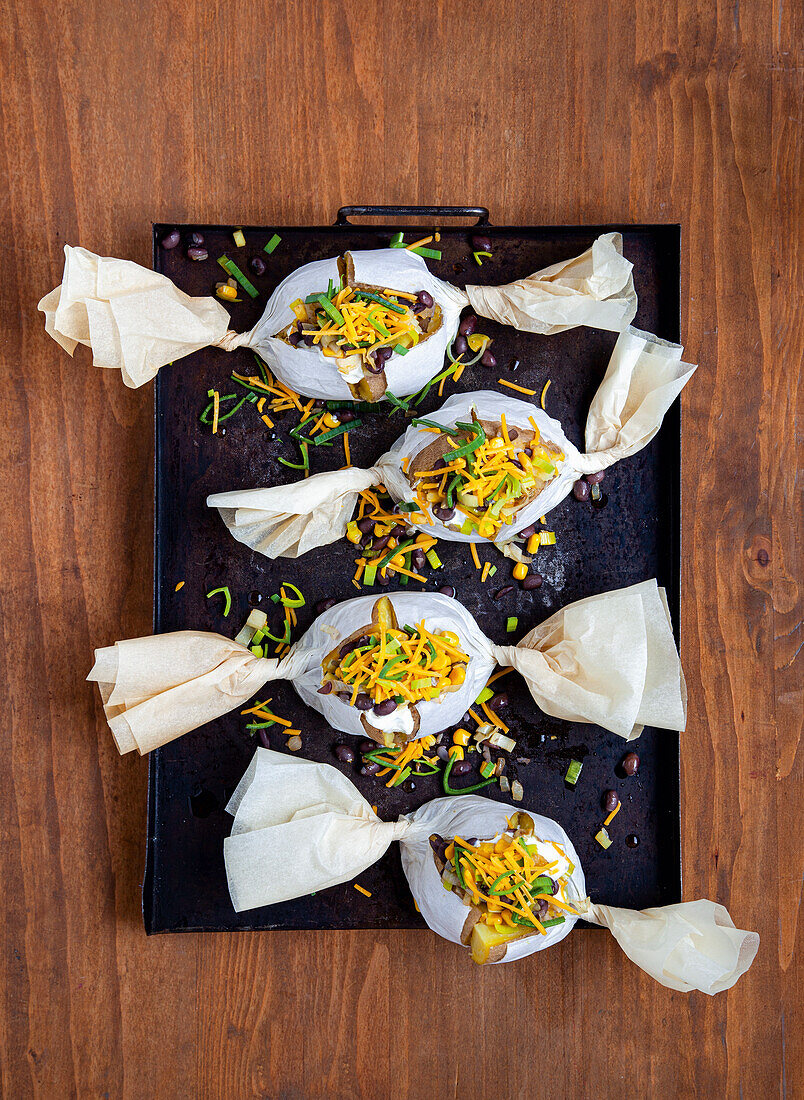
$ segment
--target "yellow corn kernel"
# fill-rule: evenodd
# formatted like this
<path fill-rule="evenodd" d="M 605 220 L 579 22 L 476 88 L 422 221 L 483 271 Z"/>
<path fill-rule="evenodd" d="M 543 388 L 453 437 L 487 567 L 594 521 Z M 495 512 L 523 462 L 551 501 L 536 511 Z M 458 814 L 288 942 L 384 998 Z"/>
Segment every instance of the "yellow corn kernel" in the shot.
<path fill-rule="evenodd" d="M 491 338 L 486 335 L 476 333 L 469 336 L 467 340 L 469 346 L 474 353 L 485 350 L 491 342 Z"/>
<path fill-rule="evenodd" d="M 471 734 L 466 729 L 460 728 L 453 733 L 453 744 L 465 747 L 470 743 Z"/>
<path fill-rule="evenodd" d="M 445 851 L 445 858 L 448 860 L 452 860 L 454 856 L 454 843 L 450 843 Z"/>
<path fill-rule="evenodd" d="M 466 675 L 465 666 L 454 666 L 449 673 L 449 682 L 454 685 L 459 685 L 464 683 Z"/>
<path fill-rule="evenodd" d="M 216 287 L 216 294 L 219 298 L 230 301 L 235 301 L 237 297 L 237 290 L 226 284 L 222 284 Z"/>
<path fill-rule="evenodd" d="M 443 637 L 444 641 L 453 646 L 460 646 L 460 639 L 455 632 L 448 630 L 444 630 L 440 632 L 440 636 Z"/>
<path fill-rule="evenodd" d="M 349 541 L 355 544 L 359 543 L 363 536 L 356 522 L 350 521 L 347 525 L 346 536 Z"/>
<path fill-rule="evenodd" d="M 504 834 L 494 845 L 494 850 L 495 854 L 501 854 L 512 844 L 512 839 Z"/>
<path fill-rule="evenodd" d="M 464 760 L 464 747 L 457 745 L 452 745 L 449 750 L 448 753 L 450 757 L 453 757 L 457 760 Z"/>
<path fill-rule="evenodd" d="M 483 538 L 493 538 L 495 531 L 495 525 L 490 521 L 484 520 L 479 523 L 478 532 Z"/>
<path fill-rule="evenodd" d="M 446 669 L 449 665 L 449 660 L 445 654 L 439 653 L 433 661 L 431 662 L 430 669 L 434 671 L 440 671 Z"/>
<path fill-rule="evenodd" d="M 528 566 L 523 563 L 517 563 L 513 569 L 513 576 L 517 581 L 522 580 L 528 575 Z"/>
<path fill-rule="evenodd" d="M 396 555 L 387 563 L 393 568 L 405 568 L 405 560 L 404 555 L 400 554 L 401 555 Z"/>
<path fill-rule="evenodd" d="M 376 523 L 373 530 L 374 536 L 379 538 L 389 533 L 392 528 L 384 525 L 380 523 Z"/>
<path fill-rule="evenodd" d="M 340 422 L 331 412 L 324 413 L 323 423 L 326 427 L 330 429 L 334 428 L 338 426 Z"/>
<path fill-rule="evenodd" d="M 527 552 L 530 554 L 534 554 L 541 544 L 540 537 L 540 533 L 536 532 L 528 538 L 526 546 Z"/>
<path fill-rule="evenodd" d="M 500 437 L 494 437 L 489 441 L 489 445 L 490 449 L 495 450 L 499 450 L 504 448 L 505 444 L 504 440 Z"/>

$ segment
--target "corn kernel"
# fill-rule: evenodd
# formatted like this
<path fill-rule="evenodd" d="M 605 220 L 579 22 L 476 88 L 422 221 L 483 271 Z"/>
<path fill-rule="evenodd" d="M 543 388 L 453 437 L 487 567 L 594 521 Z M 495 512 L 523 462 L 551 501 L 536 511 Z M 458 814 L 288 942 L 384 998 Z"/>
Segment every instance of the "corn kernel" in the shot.
<path fill-rule="evenodd" d="M 489 442 L 489 446 L 491 450 L 499 450 L 504 448 L 505 444 L 504 440 L 500 437 L 493 437 Z"/>
<path fill-rule="evenodd" d="M 528 575 L 528 566 L 525 564 L 520 562 L 515 565 L 512 572 L 515 580 L 522 580 Z"/>
<path fill-rule="evenodd" d="M 491 338 L 485 335 L 475 333 L 469 336 L 467 340 L 469 346 L 474 353 L 485 350 L 491 342 Z"/>
<path fill-rule="evenodd" d="M 527 552 L 530 554 L 534 554 L 541 545 L 540 533 L 536 532 L 528 538 L 526 546 Z"/>
<path fill-rule="evenodd" d="M 216 295 L 223 300 L 234 301 L 237 297 L 237 291 L 233 288 L 223 283 L 216 288 Z"/>
<path fill-rule="evenodd" d="M 454 685 L 459 685 L 464 683 L 466 675 L 465 666 L 454 666 L 449 673 L 449 682 Z"/>
<path fill-rule="evenodd" d="M 460 646 L 460 640 L 457 634 L 450 630 L 445 630 L 440 632 L 445 642 L 454 646 Z"/>
<path fill-rule="evenodd" d="M 331 412 L 324 413 L 323 423 L 327 428 L 332 429 L 338 426 L 340 422 L 338 420 Z"/>
<path fill-rule="evenodd" d="M 453 744 L 465 747 L 468 746 L 471 735 L 467 730 L 460 728 L 453 733 Z"/>
<path fill-rule="evenodd" d="M 452 745 L 448 751 L 449 756 L 457 760 L 464 760 L 464 747 L 457 745 Z"/>

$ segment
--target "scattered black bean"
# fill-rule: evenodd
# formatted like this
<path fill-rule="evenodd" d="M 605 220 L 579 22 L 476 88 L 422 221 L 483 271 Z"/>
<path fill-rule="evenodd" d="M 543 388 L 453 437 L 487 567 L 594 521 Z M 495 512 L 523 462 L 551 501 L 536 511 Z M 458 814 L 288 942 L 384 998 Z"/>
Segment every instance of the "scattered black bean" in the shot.
<path fill-rule="evenodd" d="M 478 320 L 474 314 L 468 314 L 461 322 L 458 330 L 460 334 L 467 337 L 471 335 L 476 331 Z"/>
<path fill-rule="evenodd" d="M 314 608 L 315 615 L 320 615 L 334 606 L 337 602 L 336 598 L 324 598 L 317 602 Z"/>
<path fill-rule="evenodd" d="M 174 229 L 164 236 L 161 241 L 161 247 L 166 250 L 171 250 L 178 246 L 180 242 L 180 232 L 176 229 Z"/>
<path fill-rule="evenodd" d="M 288 336 L 288 340 L 291 345 L 295 347 L 300 343 L 302 337 L 297 329 L 293 329 Z"/>
<path fill-rule="evenodd" d="M 270 749 L 271 745 L 270 742 L 269 733 L 268 729 L 264 728 L 257 731 L 259 740 L 263 747 Z"/>
<path fill-rule="evenodd" d="M 355 419 L 355 415 L 353 412 L 346 410 L 338 410 L 337 416 L 339 423 L 347 423 L 352 421 Z"/>
<path fill-rule="evenodd" d="M 378 573 L 376 577 L 377 583 L 382 586 L 388 586 L 390 582 L 390 579 L 388 575 L 383 576 L 382 573 Z"/>
<path fill-rule="evenodd" d="M 482 252 L 492 252 L 492 244 L 491 239 L 485 236 L 480 235 L 472 237 L 472 245 L 473 251 Z"/>
<path fill-rule="evenodd" d="M 495 356 L 487 349 L 482 356 L 480 362 L 483 367 L 490 368 L 496 368 L 497 364 Z"/>
<path fill-rule="evenodd" d="M 411 554 L 411 561 L 414 571 L 420 572 L 425 566 L 426 558 L 424 550 L 420 549 L 414 549 Z"/>
<path fill-rule="evenodd" d="M 632 849 L 637 848 L 639 844 L 639 837 L 635 834 L 629 834 L 625 839 L 626 846 Z"/>
<path fill-rule="evenodd" d="M 392 699 L 388 699 L 375 704 L 373 708 L 374 715 L 382 716 L 392 714 L 397 708 L 397 703 Z"/>
<path fill-rule="evenodd" d="M 350 746 L 343 744 L 338 744 L 335 748 L 335 755 L 338 760 L 345 763 L 352 763 L 356 757 L 354 751 Z"/>
<path fill-rule="evenodd" d="M 208 260 L 208 252 L 204 247 L 192 247 L 188 248 L 186 254 L 188 259 L 198 262 Z"/>
<path fill-rule="evenodd" d="M 626 775 L 631 776 L 635 775 L 638 770 L 640 761 L 638 755 L 634 752 L 628 752 L 622 760 L 621 766 Z"/>
<path fill-rule="evenodd" d="M 256 607 L 262 602 L 263 596 L 260 592 L 256 591 L 252 591 L 249 596 L 249 604 Z"/>
<path fill-rule="evenodd" d="M 585 479 L 590 485 L 599 484 L 603 480 L 605 475 L 604 471 L 599 471 L 585 475 Z"/>
<path fill-rule="evenodd" d="M 593 493 L 591 496 L 591 504 L 593 508 L 600 509 L 606 505 L 608 501 L 608 495 L 603 493 L 596 497 Z"/>
<path fill-rule="evenodd" d="M 457 760 L 453 766 L 451 775 L 462 775 L 466 774 L 470 771 L 472 766 L 470 761 L 465 759 L 463 760 Z"/>
<path fill-rule="evenodd" d="M 313 408 L 320 409 L 325 407 L 325 401 L 321 399 L 316 399 L 313 404 Z"/>
<path fill-rule="evenodd" d="M 496 712 L 499 709 L 503 709 L 507 707 L 509 703 L 508 693 L 502 692 L 496 694 L 489 700 L 488 705 L 491 710 Z"/>
<path fill-rule="evenodd" d="M 385 535 L 372 542 L 372 549 L 378 552 L 384 550 L 387 546 L 391 536 L 389 535 Z"/>
<path fill-rule="evenodd" d="M 380 763 L 370 762 L 363 765 L 360 769 L 360 774 L 366 776 L 370 776 L 374 775 L 382 769 Z"/>
<path fill-rule="evenodd" d="M 434 514 L 441 522 L 446 523 L 452 520 L 455 515 L 455 508 L 447 508 L 436 505 L 433 509 Z"/>
<path fill-rule="evenodd" d="M 580 479 L 574 482 L 572 491 L 575 499 L 580 502 L 584 502 L 589 501 L 591 489 L 590 485 L 586 480 Z"/>
<path fill-rule="evenodd" d="M 374 353 L 374 358 L 369 358 L 366 362 L 366 366 L 370 373 L 375 374 L 379 374 L 383 372 L 384 368 L 384 360 L 380 359 L 378 353 Z"/>
<path fill-rule="evenodd" d="M 264 274 L 266 270 L 266 265 L 262 258 L 258 256 L 254 256 L 249 261 L 249 266 L 255 275 L 260 276 Z"/>
<path fill-rule="evenodd" d="M 425 308 L 431 308 L 434 303 L 432 296 L 426 290 L 417 291 L 417 301 L 422 303 Z"/>
<path fill-rule="evenodd" d="M 327 695 L 333 692 L 333 686 L 331 681 L 326 681 L 317 691 L 318 694 Z"/>
<path fill-rule="evenodd" d="M 375 520 L 368 517 L 364 517 L 357 521 L 357 526 L 359 530 L 365 534 L 372 532 L 376 522 Z"/>
<path fill-rule="evenodd" d="M 616 791 L 611 789 L 605 791 L 602 797 L 602 802 L 603 810 L 608 814 L 615 810 L 619 803 L 619 799 Z"/>
<path fill-rule="evenodd" d="M 518 537 L 526 540 L 532 535 L 534 534 L 536 529 L 535 524 L 532 524 L 518 532 Z"/>
<path fill-rule="evenodd" d="M 204 246 L 205 241 L 204 236 L 200 232 L 194 231 L 188 235 L 188 245 L 196 247 Z"/>
<path fill-rule="evenodd" d="M 339 657 L 342 659 L 346 657 L 352 650 L 367 645 L 369 640 L 367 636 L 362 635 L 357 638 L 350 640 L 342 645 L 339 650 Z"/>
<path fill-rule="evenodd" d="M 392 537 L 398 540 L 404 537 L 406 532 L 406 528 L 400 524 L 396 524 L 393 528 L 390 533 Z"/>
<path fill-rule="evenodd" d="M 359 692 L 355 698 L 354 705 L 358 710 L 366 711 L 372 708 L 373 704 L 371 697 L 367 693 Z"/>
<path fill-rule="evenodd" d="M 454 586 L 450 585 L 441 585 L 437 591 L 442 594 L 451 598 L 454 598 L 456 593 Z"/>
<path fill-rule="evenodd" d="M 451 350 L 454 357 L 460 356 L 466 353 L 469 349 L 467 338 L 459 334 L 455 338 L 452 345 Z"/>
<path fill-rule="evenodd" d="M 526 576 L 521 583 L 522 589 L 529 591 L 541 587 L 543 583 L 543 578 L 541 574 L 537 573 L 533 573 Z"/>
<path fill-rule="evenodd" d="M 495 601 L 503 598 L 515 590 L 515 585 L 505 585 L 494 592 L 492 597 Z"/>

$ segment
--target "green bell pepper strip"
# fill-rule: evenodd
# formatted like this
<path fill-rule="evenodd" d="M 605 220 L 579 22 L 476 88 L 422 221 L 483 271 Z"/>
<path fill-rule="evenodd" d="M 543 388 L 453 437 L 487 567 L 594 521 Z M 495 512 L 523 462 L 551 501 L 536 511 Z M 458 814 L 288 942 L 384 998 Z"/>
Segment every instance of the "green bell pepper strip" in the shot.
<path fill-rule="evenodd" d="M 405 553 L 414 546 L 414 539 L 412 538 L 401 543 L 383 556 L 375 565 L 378 570 L 386 566 L 391 559 L 401 553 Z"/>
<path fill-rule="evenodd" d="M 280 601 L 285 607 L 298 608 L 305 606 L 306 601 L 299 589 L 293 584 L 284 580 L 280 586 L 290 589 L 297 595 L 295 599 L 282 598 L 280 595 Z"/>
<path fill-rule="evenodd" d="M 456 759 L 455 755 L 450 757 L 442 777 L 443 788 L 446 795 L 457 795 L 469 793 L 476 791 L 496 782 L 496 777 L 464 788 L 458 789 L 452 788 L 449 783 L 450 775 Z"/>
<path fill-rule="evenodd" d="M 517 890 L 520 885 L 509 885 L 507 888 L 499 890 L 496 889 L 498 883 L 516 873 L 515 869 L 510 869 L 499 876 L 489 887 L 487 891 L 488 896 L 504 896 Z"/>
<path fill-rule="evenodd" d="M 462 867 L 459 860 L 459 850 L 458 845 L 453 843 L 454 850 L 453 857 L 453 866 L 457 877 L 462 888 L 466 890 L 466 885 Z"/>
<path fill-rule="evenodd" d="M 459 487 L 461 482 L 460 474 L 455 474 L 448 483 L 445 502 L 447 508 L 454 508 L 455 493 Z"/>
<path fill-rule="evenodd" d="M 374 319 L 373 313 L 369 313 L 366 318 L 368 322 L 379 334 L 385 338 L 389 338 L 390 334 L 386 327 Z"/>
<path fill-rule="evenodd" d="M 481 424 L 472 422 L 474 423 L 457 422 L 456 427 L 463 429 L 468 432 L 473 433 L 474 437 L 464 444 L 448 453 L 444 457 L 447 462 L 451 462 L 458 458 L 465 457 L 471 454 L 481 446 L 486 440 L 486 434 Z"/>
<path fill-rule="evenodd" d="M 290 640 L 291 631 L 290 622 L 286 619 L 284 629 L 284 633 L 282 637 L 275 636 L 264 628 L 263 629 L 265 637 L 277 643 L 288 644 Z"/>
<path fill-rule="evenodd" d="M 406 656 L 402 654 L 388 660 L 378 675 L 378 679 L 395 680 L 400 678 L 397 676 L 389 676 L 389 670 L 406 660 Z"/>
<path fill-rule="evenodd" d="M 335 428 L 329 431 L 316 436 L 313 441 L 316 446 L 324 444 L 344 434 L 350 430 L 358 428 L 362 425 L 362 421 L 359 417 L 349 422 L 342 424 Z"/>
<path fill-rule="evenodd" d="M 548 928 L 554 926 L 559 925 L 565 922 L 566 918 L 562 915 L 561 917 L 553 918 L 549 920 L 541 922 L 544 928 Z"/>
<path fill-rule="evenodd" d="M 232 394 L 219 397 L 219 404 L 232 400 L 236 400 L 237 404 L 225 413 L 219 413 L 218 418 L 218 423 L 228 419 L 235 414 L 246 401 L 247 397 L 245 396 L 239 399 L 237 394 Z M 214 423 L 214 418 L 208 415 L 214 408 L 214 401 L 211 401 L 206 407 L 199 417 L 202 423 L 208 425 Z"/>
<path fill-rule="evenodd" d="M 241 285 L 252 298 L 259 297 L 259 292 L 244 274 L 236 264 L 225 255 L 222 255 L 217 261 L 222 268 Z"/>

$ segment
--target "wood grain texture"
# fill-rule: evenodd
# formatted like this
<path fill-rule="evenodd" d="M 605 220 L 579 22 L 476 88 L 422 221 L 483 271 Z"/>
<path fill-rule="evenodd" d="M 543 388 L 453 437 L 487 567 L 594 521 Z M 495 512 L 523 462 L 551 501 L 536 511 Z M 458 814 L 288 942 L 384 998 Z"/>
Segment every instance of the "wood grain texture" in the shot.
<path fill-rule="evenodd" d="M 0 981 L 0 1090 L 4 1097 L 414 1097 L 427 1096 L 792 1097 L 803 1092 L 797 920 L 801 892 L 802 544 L 797 430 L 804 331 L 802 304 L 802 7 L 787 0 L 577 0 L 573 3 L 451 0 L 428 4 L 144 0 L 135 6 L 116 0 L 8 0 L 0 12 L 0 210 L 4 502 L 0 518 L 4 797 L 0 806 L 0 881 L 4 895 Z M 731 992 L 713 999 L 664 991 L 627 962 L 609 937 L 577 934 L 529 964 L 469 971 L 458 949 L 426 933 L 331 933 L 145 937 L 138 910 L 145 822 L 146 763 L 117 756 L 85 674 L 92 643 L 150 632 L 152 393 L 128 391 L 80 354 L 72 361 L 45 336 L 35 300 L 59 281 L 64 241 L 148 263 L 151 220 L 308 224 L 330 221 L 340 204 L 355 202 L 486 203 L 498 224 L 679 221 L 683 227 L 682 333 L 700 372 L 684 395 L 684 563 L 681 641 L 690 690 L 690 721 L 683 743 L 684 897 L 714 897 L 763 939 L 754 967 Z"/>

